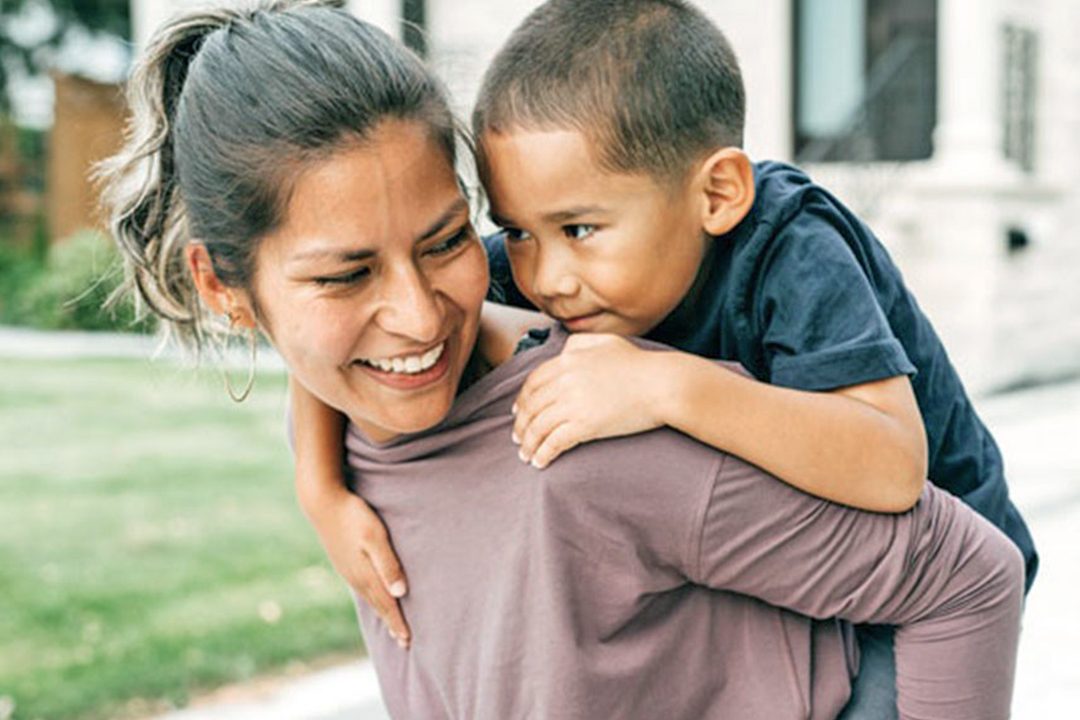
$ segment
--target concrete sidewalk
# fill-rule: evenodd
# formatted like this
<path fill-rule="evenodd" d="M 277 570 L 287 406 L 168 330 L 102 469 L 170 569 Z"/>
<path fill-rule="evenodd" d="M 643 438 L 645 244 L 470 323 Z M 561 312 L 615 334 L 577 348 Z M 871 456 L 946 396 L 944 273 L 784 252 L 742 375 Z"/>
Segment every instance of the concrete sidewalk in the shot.
<path fill-rule="evenodd" d="M 985 422 L 992 430 L 1004 453 L 1013 497 L 1030 525 L 1042 558 L 1040 574 L 1027 604 L 1018 668 L 1013 717 L 1022 720 L 1072 720 L 1080 703 L 1080 379 L 979 399 L 975 402 Z M 155 720 L 386 720 L 371 663 L 360 661 L 289 681 L 252 699 L 201 706 L 171 713 Z M 154 344 L 147 338 L 84 333 L 44 333 L 0 327 L 0 357 L 152 357 Z M 280 360 L 259 348 L 266 368 L 280 367 Z"/>
<path fill-rule="evenodd" d="M 91 359 L 126 358 L 196 365 L 194 356 L 172 346 L 163 346 L 159 338 L 153 336 L 124 333 L 72 331 L 54 332 L 11 326 L 0 326 L 0 357 L 28 359 Z M 246 369 L 250 362 L 250 349 L 243 347 L 232 347 L 220 358 L 209 349 L 201 360 L 204 366 L 216 368 L 223 362 L 229 369 Z M 257 367 L 259 371 L 284 371 L 284 364 L 273 348 L 260 343 L 257 352 Z"/>
<path fill-rule="evenodd" d="M 194 707 L 170 713 L 156 720 L 390 720 L 382 703 L 376 677 L 371 663 L 365 660 L 325 670 L 285 683 L 269 692 L 246 699 Z"/>

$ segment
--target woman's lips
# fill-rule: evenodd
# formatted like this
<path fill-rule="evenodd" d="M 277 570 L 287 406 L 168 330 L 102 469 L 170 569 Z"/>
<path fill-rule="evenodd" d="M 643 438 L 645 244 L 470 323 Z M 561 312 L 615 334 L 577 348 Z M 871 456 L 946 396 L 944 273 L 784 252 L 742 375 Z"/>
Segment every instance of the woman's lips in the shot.
<path fill-rule="evenodd" d="M 449 369 L 452 346 L 449 339 L 445 348 L 436 362 L 430 368 L 414 374 L 385 371 L 362 362 L 355 362 L 354 366 L 365 372 L 378 382 L 389 387 L 400 390 L 411 390 L 420 389 L 436 383 L 443 379 Z"/>

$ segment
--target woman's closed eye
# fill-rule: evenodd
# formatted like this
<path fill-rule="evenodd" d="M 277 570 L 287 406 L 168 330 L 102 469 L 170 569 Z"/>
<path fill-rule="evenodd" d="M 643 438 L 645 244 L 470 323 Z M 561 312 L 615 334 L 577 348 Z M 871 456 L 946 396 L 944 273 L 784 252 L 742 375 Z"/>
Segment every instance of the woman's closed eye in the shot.
<path fill-rule="evenodd" d="M 369 267 L 365 265 L 343 274 L 317 277 L 313 279 L 316 284 L 320 286 L 346 286 L 355 284 L 369 276 L 371 271 Z"/>
<path fill-rule="evenodd" d="M 448 254 L 454 251 L 472 237 L 472 229 L 471 225 L 465 225 L 456 233 L 447 239 L 428 248 L 424 252 L 425 255 L 432 256 L 439 256 Z"/>

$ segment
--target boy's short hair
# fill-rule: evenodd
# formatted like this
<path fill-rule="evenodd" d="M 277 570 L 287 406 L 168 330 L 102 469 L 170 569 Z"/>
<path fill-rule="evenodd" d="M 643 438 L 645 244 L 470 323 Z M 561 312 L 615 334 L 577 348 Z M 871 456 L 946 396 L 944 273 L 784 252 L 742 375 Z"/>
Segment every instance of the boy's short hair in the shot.
<path fill-rule="evenodd" d="M 691 163 L 715 147 L 741 146 L 745 112 L 745 93 L 737 60 L 725 36 L 700 10 L 681 0 L 550 0 L 533 11 L 512 34 L 486 71 L 473 117 L 473 130 L 479 143 L 485 133 L 525 129 L 571 129 L 581 132 L 595 145 L 600 166 L 612 172 L 643 172 L 665 179 L 681 178 Z"/>

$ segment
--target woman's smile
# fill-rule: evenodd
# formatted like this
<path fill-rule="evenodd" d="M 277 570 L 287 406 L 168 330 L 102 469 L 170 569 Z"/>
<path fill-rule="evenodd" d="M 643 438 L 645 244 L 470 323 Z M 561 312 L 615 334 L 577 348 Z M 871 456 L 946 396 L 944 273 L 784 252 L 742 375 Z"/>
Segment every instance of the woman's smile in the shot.
<path fill-rule="evenodd" d="M 358 368 L 386 386 L 400 390 L 413 390 L 424 389 L 441 381 L 447 374 L 450 364 L 451 354 L 446 352 L 448 341 L 443 341 L 426 352 L 373 359 L 363 358 L 352 363 Z"/>

